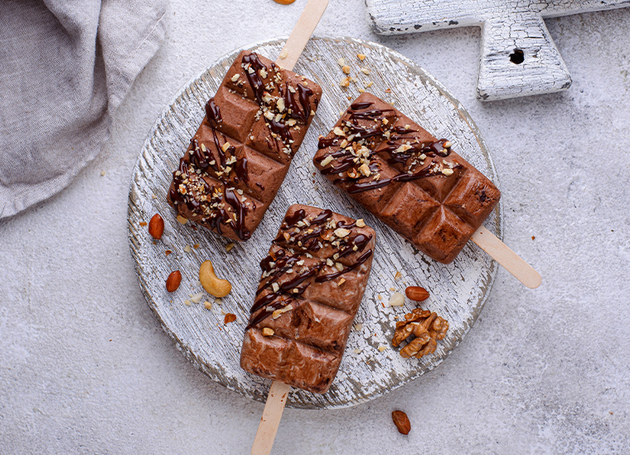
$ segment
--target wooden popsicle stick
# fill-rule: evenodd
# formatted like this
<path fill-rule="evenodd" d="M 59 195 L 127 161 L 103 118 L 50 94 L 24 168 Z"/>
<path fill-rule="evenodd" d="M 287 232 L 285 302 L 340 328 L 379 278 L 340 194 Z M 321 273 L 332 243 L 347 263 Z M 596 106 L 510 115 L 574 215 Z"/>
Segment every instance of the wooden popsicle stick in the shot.
<path fill-rule="evenodd" d="M 271 451 L 286 402 L 291 386 L 279 381 L 273 381 L 268 396 L 254 441 L 251 452 L 252 455 L 269 455 Z M 328 4 L 328 0 L 309 0 L 306 5 L 277 60 L 276 64 L 287 70 L 292 70 L 324 12 Z"/>
<path fill-rule="evenodd" d="M 280 381 L 273 381 L 271 386 L 258 429 L 251 451 L 251 455 L 269 455 L 271 451 L 286 402 L 288 394 L 292 387 Z"/>
<path fill-rule="evenodd" d="M 528 287 L 533 289 L 539 287 L 542 280 L 541 275 L 528 264 L 498 238 L 493 233 L 483 226 L 482 226 L 473 233 L 472 239 L 475 243 L 521 282 Z"/>
<path fill-rule="evenodd" d="M 324 12 L 328 4 L 328 0 L 309 0 L 304 9 L 278 58 L 275 63 L 285 69 L 292 70 Z"/>

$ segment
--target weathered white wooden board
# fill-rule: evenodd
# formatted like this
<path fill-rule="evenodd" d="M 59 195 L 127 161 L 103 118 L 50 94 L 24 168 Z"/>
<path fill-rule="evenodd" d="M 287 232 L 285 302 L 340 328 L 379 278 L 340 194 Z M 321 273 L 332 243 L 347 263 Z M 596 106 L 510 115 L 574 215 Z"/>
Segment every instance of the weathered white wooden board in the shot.
<path fill-rule="evenodd" d="M 323 86 L 324 94 L 315 118 L 279 192 L 260 225 L 248 242 L 238 244 L 228 253 L 225 248 L 228 240 L 200 228 L 180 224 L 165 200 L 172 173 L 203 117 L 205 103 L 215 92 L 238 50 L 221 59 L 182 90 L 162 114 L 149 134 L 135 168 L 130 190 L 128 218 L 130 247 L 142 291 L 160 323 L 186 357 L 211 378 L 245 396 L 264 401 L 271 382 L 246 373 L 240 368 L 239 359 L 244 330 L 260 275 L 259 263 L 265 256 L 288 206 L 293 203 L 304 203 L 330 209 L 355 218 L 362 218 L 377 231 L 377 243 L 371 276 L 355 323 L 363 326 L 352 331 L 339 373 L 328 393 L 319 395 L 295 389 L 289 394 L 288 406 L 307 408 L 336 408 L 362 403 L 399 387 L 438 365 L 455 348 L 479 315 L 499 266 L 471 242 L 452 264 L 444 265 L 427 258 L 322 177 L 312 164 L 319 135 L 327 133 L 366 81 L 374 81 L 370 92 L 390 102 L 439 137 L 449 138 L 458 152 L 497 184 L 496 172 L 480 134 L 464 108 L 432 77 L 401 55 L 380 45 L 346 38 L 334 39 L 313 38 L 294 69 Z M 390 345 L 396 320 L 417 306 L 409 300 L 403 308 L 384 307 L 394 289 L 400 291 L 411 284 L 425 286 L 431 293 L 431 298 L 422 305 L 449 320 L 450 330 L 434 354 L 421 359 L 404 359 Z M 202 300 L 214 302 L 210 312 L 201 304 L 184 305 L 186 299 L 203 290 L 198 281 L 199 266 L 205 259 L 211 259 L 219 276 L 232 281 L 233 291 L 219 305 L 207 293 Z M 162 240 L 154 242 L 140 222 L 148 222 L 154 213 L 160 213 L 166 222 Z M 359 82 L 344 90 L 338 82 L 345 76 L 336 61 L 344 57 Z M 249 47 L 275 60 L 284 42 L 278 40 Z M 183 274 L 181 287 L 171 295 L 165 291 L 165 278 L 176 268 Z M 485 223 L 492 232 L 502 238 L 500 204 Z M 238 322 L 225 325 L 223 312 L 236 313 Z M 185 253 L 186 244 L 201 247 Z M 357 53 L 366 54 L 364 62 L 359 61 Z M 360 67 L 368 68 L 370 75 L 359 72 Z M 377 349 L 381 346 L 388 347 L 383 353 Z M 395 273 L 400 272 L 402 277 L 396 281 Z"/>
<path fill-rule="evenodd" d="M 571 84 L 571 77 L 561 56 L 550 36 L 543 19 L 586 12 L 626 7 L 630 6 L 630 0 L 550 0 L 546 1 L 528 0 L 366 0 L 367 9 L 375 31 L 380 34 L 399 34 L 465 26 L 478 26 L 482 27 L 481 56 L 476 97 L 481 100 L 494 100 L 554 92 L 568 89 Z"/>

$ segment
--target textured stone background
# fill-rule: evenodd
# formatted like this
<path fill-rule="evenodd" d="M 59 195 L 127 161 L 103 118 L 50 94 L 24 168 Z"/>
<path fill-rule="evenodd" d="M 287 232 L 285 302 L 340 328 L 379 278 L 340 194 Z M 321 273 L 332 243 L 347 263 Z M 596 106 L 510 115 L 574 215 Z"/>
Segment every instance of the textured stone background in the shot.
<path fill-rule="evenodd" d="M 551 34 L 571 71 L 574 83 L 566 93 L 483 104 L 474 99 L 479 48 L 479 29 L 469 28 L 399 37 L 378 37 L 370 32 L 362 0 L 333 0 L 316 33 L 327 36 L 346 35 L 380 42 L 413 59 L 439 80 L 464 104 L 478 125 L 494 157 L 504 201 L 506 242 L 536 266 L 543 276 L 543 285 L 533 292 L 519 285 L 507 272 L 501 271 L 479 320 L 454 353 L 435 370 L 416 381 L 364 406 L 334 411 L 286 410 L 274 448 L 277 454 L 462 453 L 628 453 L 630 449 L 630 302 L 630 133 L 630 9 L 572 16 L 546 21 Z M 215 384 L 186 361 L 159 327 L 138 288 L 127 243 L 127 196 L 132 169 L 148 130 L 179 88 L 222 55 L 239 46 L 288 34 L 305 0 L 286 7 L 269 1 L 173 1 L 169 11 L 166 43 L 140 77 L 115 118 L 112 137 L 101 155 L 60 195 L 38 207 L 0 224 L 0 449 L 4 453 L 122 453 L 155 454 L 248 453 L 263 407 Z M 395 409 L 407 411 L 413 430 L 407 438 L 396 433 L 389 414 Z"/>

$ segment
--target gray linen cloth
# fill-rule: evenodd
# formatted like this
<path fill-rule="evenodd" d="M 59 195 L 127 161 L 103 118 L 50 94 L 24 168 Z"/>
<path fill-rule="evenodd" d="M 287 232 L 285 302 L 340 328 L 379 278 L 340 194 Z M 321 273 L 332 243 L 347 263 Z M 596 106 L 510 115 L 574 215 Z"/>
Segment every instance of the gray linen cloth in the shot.
<path fill-rule="evenodd" d="M 11 216 L 59 192 L 97 155 L 108 137 L 112 117 L 136 77 L 158 49 L 164 37 L 164 18 L 167 0 L 0 0 L 0 219 Z"/>

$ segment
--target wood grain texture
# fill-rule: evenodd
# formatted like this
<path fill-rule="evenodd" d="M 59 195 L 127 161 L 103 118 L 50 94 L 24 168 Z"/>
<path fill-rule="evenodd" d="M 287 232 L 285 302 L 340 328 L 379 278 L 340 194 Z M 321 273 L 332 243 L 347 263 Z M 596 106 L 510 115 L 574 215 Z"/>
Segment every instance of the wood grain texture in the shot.
<path fill-rule="evenodd" d="M 240 368 L 239 359 L 244 330 L 260 275 L 259 261 L 265 256 L 288 206 L 294 202 L 323 207 L 354 218 L 362 218 L 376 230 L 378 239 L 371 276 L 355 323 L 362 325 L 351 332 L 339 372 L 329 392 L 322 396 L 295 389 L 289 394 L 287 406 L 303 408 L 337 408 L 363 403 L 405 384 L 437 366 L 457 345 L 472 326 L 482 308 L 499 266 L 470 242 L 454 262 L 447 265 L 438 263 L 423 255 L 321 176 L 312 163 L 319 135 L 327 133 L 366 82 L 372 81 L 371 92 L 394 105 L 437 137 L 449 138 L 462 156 L 498 185 L 496 172 L 481 136 L 465 109 L 433 78 L 400 54 L 377 44 L 346 38 L 333 39 L 315 38 L 309 42 L 295 68 L 297 72 L 311 78 L 324 88 L 324 94 L 315 118 L 279 192 L 260 225 L 248 242 L 236 244 L 229 253 L 225 248 L 229 241 L 204 229 L 180 224 L 165 199 L 172 173 L 203 117 L 205 103 L 215 92 L 229 66 L 240 49 L 221 59 L 182 90 L 165 110 L 148 135 L 135 168 L 130 188 L 128 218 L 130 248 L 141 288 L 150 306 L 165 330 L 185 356 L 212 379 L 245 396 L 264 402 L 271 381 L 246 373 Z M 431 291 L 431 298 L 422 304 L 449 320 L 450 330 L 433 355 L 420 359 L 403 359 L 390 344 L 396 320 L 417 306 L 409 300 L 403 307 L 385 307 L 393 289 L 403 293 L 406 285 L 420 285 Z M 184 301 L 203 290 L 198 281 L 199 266 L 206 259 L 212 259 L 219 276 L 230 279 L 234 290 L 220 305 L 206 293 L 199 304 L 186 305 Z M 154 213 L 160 213 L 165 220 L 165 233 L 156 244 L 140 222 L 148 221 Z M 276 58 L 285 42 L 277 40 L 249 47 L 263 55 Z M 165 278 L 176 268 L 184 275 L 180 288 L 172 295 L 165 291 Z M 500 204 L 484 224 L 498 236 L 503 237 Z M 339 82 L 345 75 L 336 61 L 345 58 L 357 80 L 347 88 L 340 87 Z M 224 325 L 224 312 L 237 314 L 237 322 Z M 203 307 L 204 300 L 214 303 L 210 311 Z M 201 246 L 185 253 L 186 244 Z M 359 53 L 367 55 L 363 63 L 356 57 Z M 368 68 L 369 76 L 359 71 L 360 67 Z M 382 353 L 379 346 L 388 347 Z"/>
<path fill-rule="evenodd" d="M 481 100 L 493 100 L 555 92 L 568 89 L 571 84 L 571 76 L 544 23 L 545 18 L 630 6 L 630 0 L 553 0 L 547 1 L 493 0 L 365 0 L 375 32 L 382 34 L 398 34 L 465 26 L 480 26 L 482 30 L 481 55 L 477 91 L 477 97 Z M 523 59 L 521 63 L 514 63 L 514 56 L 522 52 Z"/>

